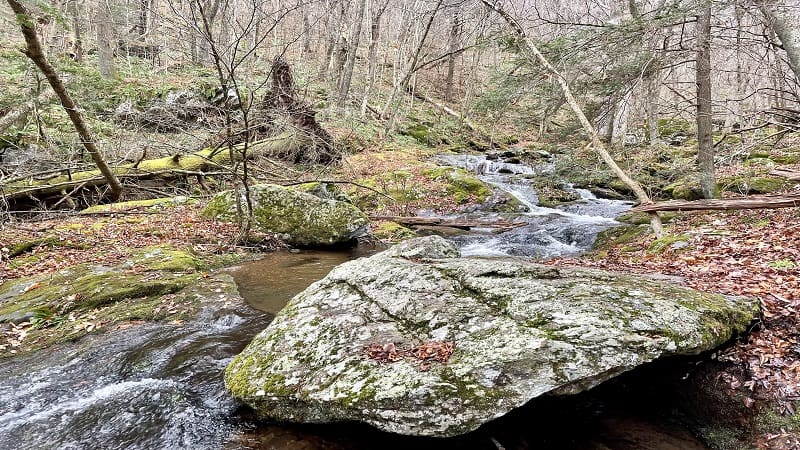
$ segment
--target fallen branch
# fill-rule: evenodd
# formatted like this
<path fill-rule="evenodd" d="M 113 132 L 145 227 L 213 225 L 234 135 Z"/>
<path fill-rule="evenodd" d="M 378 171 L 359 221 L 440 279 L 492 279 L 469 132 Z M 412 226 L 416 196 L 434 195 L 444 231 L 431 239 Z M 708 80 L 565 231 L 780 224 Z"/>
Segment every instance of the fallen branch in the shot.
<path fill-rule="evenodd" d="M 216 173 L 228 173 L 224 171 L 232 161 L 232 157 L 241 158 L 239 152 L 232 156 L 230 151 L 214 151 L 214 149 L 205 149 L 194 153 L 146 160 L 133 164 L 122 165 L 112 169 L 115 176 L 120 179 L 145 179 L 162 178 L 166 179 L 189 176 L 198 176 L 207 175 L 211 172 Z M 42 181 L 36 180 L 5 184 L 0 197 L 10 201 L 32 197 L 40 199 L 80 186 L 89 188 L 107 183 L 107 179 L 97 170 L 89 170 L 51 178 Z M 288 132 L 278 136 L 251 143 L 248 148 L 248 157 L 259 155 L 270 155 L 283 152 L 290 148 L 303 145 L 307 141 L 301 136 Z"/>
<path fill-rule="evenodd" d="M 430 217 L 400 216 L 371 216 L 370 219 L 391 221 L 406 226 L 436 226 L 465 229 L 468 230 L 472 228 L 492 228 L 511 229 L 527 225 L 527 222 L 512 222 L 501 220 L 490 221 L 484 220 L 473 220 Z"/>
<path fill-rule="evenodd" d="M 770 175 L 784 178 L 791 181 L 795 181 L 800 182 L 800 171 L 796 171 L 785 169 L 774 169 L 770 174 Z"/>
<path fill-rule="evenodd" d="M 436 101 L 431 98 L 427 97 L 416 90 L 408 89 L 408 94 L 421 101 L 431 105 L 448 115 L 463 123 L 470 131 L 479 133 L 485 135 L 483 131 L 479 130 L 478 127 L 461 114 L 445 105 Z"/>
<path fill-rule="evenodd" d="M 631 209 L 630 212 L 680 211 L 719 210 L 775 209 L 779 208 L 800 207 L 800 193 L 795 194 L 762 196 L 754 196 L 743 198 L 688 201 L 669 201 L 653 203 L 639 206 Z"/>

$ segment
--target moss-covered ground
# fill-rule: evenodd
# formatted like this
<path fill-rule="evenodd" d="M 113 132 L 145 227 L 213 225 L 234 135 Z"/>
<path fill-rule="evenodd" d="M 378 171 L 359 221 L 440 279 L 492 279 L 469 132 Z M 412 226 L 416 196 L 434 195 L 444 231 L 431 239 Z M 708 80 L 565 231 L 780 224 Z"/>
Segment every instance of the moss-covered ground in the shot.
<path fill-rule="evenodd" d="M 238 249 L 236 225 L 200 218 L 197 203 L 173 200 L 169 202 L 148 202 L 132 205 L 133 209 L 122 209 L 34 222 L 5 225 L 0 240 L 0 358 L 26 352 L 126 323 L 146 320 L 179 321 L 192 316 L 198 305 L 198 298 L 193 292 L 204 283 L 213 281 L 213 269 L 251 258 L 252 253 Z M 271 237 L 254 235 L 258 246 L 265 249 L 277 249 L 281 244 Z"/>

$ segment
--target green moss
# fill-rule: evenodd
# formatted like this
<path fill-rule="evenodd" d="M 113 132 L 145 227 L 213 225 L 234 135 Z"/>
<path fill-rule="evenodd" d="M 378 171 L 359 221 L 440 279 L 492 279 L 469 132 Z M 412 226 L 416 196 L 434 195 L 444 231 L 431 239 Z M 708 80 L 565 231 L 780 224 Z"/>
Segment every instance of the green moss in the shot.
<path fill-rule="evenodd" d="M 33 240 L 16 243 L 11 246 L 9 250 L 9 257 L 13 258 L 29 251 L 37 247 L 44 246 L 52 246 L 58 244 L 57 238 L 53 237 L 44 237 L 46 238 L 33 239 Z"/>
<path fill-rule="evenodd" d="M 464 203 L 473 198 L 477 202 L 482 202 L 491 195 L 491 190 L 485 183 L 461 169 L 448 172 L 448 184 L 446 188 L 449 194 L 452 195 L 456 203 Z"/>
<path fill-rule="evenodd" d="M 646 213 L 625 213 L 616 218 L 617 221 L 633 225 L 646 225 L 650 223 L 650 215 Z M 673 221 L 677 217 L 677 213 L 673 212 L 662 212 L 659 213 L 662 223 L 668 223 Z"/>
<path fill-rule="evenodd" d="M 198 259 L 189 253 L 185 251 L 178 250 L 168 245 L 161 245 L 148 247 L 134 254 L 131 259 L 131 263 L 136 266 L 144 266 L 145 270 L 150 271 L 183 272 L 193 272 L 203 268 L 204 264 Z"/>
<path fill-rule="evenodd" d="M 654 241 L 648 246 L 647 251 L 648 254 L 658 254 L 662 253 L 671 246 L 677 242 L 689 241 L 689 236 L 683 235 L 667 235 Z"/>
<path fill-rule="evenodd" d="M 685 178 L 668 185 L 663 188 L 662 191 L 673 199 L 688 200 L 697 200 L 702 198 L 702 193 L 699 184 L 695 179 Z"/>
<path fill-rule="evenodd" d="M 626 244 L 632 242 L 640 237 L 650 233 L 651 229 L 648 225 L 624 225 L 607 229 L 599 233 L 593 247 L 594 250 L 605 250 L 620 244 Z"/>
<path fill-rule="evenodd" d="M 776 163 L 781 164 L 795 164 L 800 163 L 800 154 L 786 154 L 780 155 L 770 156 L 770 159 Z"/>
<path fill-rule="evenodd" d="M 790 432 L 796 432 L 800 431 L 800 412 L 783 415 L 771 407 L 766 407 L 756 416 L 754 425 L 756 431 L 760 434 L 769 434 L 778 433 L 782 430 Z"/>
<path fill-rule="evenodd" d="M 725 191 L 747 194 L 769 194 L 786 188 L 789 184 L 786 180 L 778 178 L 768 177 L 736 177 L 723 180 L 719 183 Z"/>
<path fill-rule="evenodd" d="M 678 118 L 672 118 L 668 119 L 659 119 L 658 122 L 659 134 L 662 136 L 669 136 L 678 133 L 693 134 L 694 130 L 694 125 L 689 121 Z"/>
<path fill-rule="evenodd" d="M 423 175 L 432 180 L 447 178 L 448 174 L 454 169 L 446 167 L 436 166 L 424 170 Z"/>
<path fill-rule="evenodd" d="M 97 205 L 84 209 L 81 213 L 85 214 L 94 213 L 108 213 L 118 211 L 126 211 L 136 209 L 162 209 L 172 207 L 179 205 L 192 203 L 190 198 L 184 197 L 169 197 L 165 198 L 159 198 L 153 199 L 122 202 L 110 204 Z"/>
<path fill-rule="evenodd" d="M 538 205 L 545 207 L 554 207 L 563 204 L 572 202 L 580 199 L 580 195 L 574 192 L 565 190 L 561 182 L 551 179 L 539 179 L 531 183 L 536 191 L 539 200 Z"/>
<path fill-rule="evenodd" d="M 753 447 L 744 443 L 742 430 L 730 426 L 714 425 L 699 429 L 699 434 L 702 440 L 711 448 L 715 450 L 751 450 Z"/>
<path fill-rule="evenodd" d="M 412 230 L 395 222 L 387 221 L 380 224 L 374 232 L 375 237 L 392 242 L 397 242 L 415 237 L 416 237 L 416 233 Z"/>

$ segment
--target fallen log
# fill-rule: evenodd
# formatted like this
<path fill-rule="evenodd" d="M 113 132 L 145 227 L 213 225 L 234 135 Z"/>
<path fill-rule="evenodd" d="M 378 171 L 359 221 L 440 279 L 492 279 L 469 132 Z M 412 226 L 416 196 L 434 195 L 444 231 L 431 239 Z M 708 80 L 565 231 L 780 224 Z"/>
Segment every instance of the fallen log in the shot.
<path fill-rule="evenodd" d="M 134 163 L 121 165 L 111 169 L 119 179 L 145 179 L 162 178 L 167 179 L 193 175 L 204 175 L 209 171 L 227 170 L 232 162 L 241 158 L 243 146 L 239 144 L 232 153 L 228 148 L 213 149 L 208 148 L 189 154 L 179 154 L 153 159 L 147 159 Z M 90 170 L 39 180 L 29 179 L 0 185 L 0 196 L 8 201 L 29 198 L 43 199 L 79 187 L 92 187 L 105 184 L 106 180 L 98 170 Z M 272 156 L 303 145 L 307 142 L 305 137 L 293 132 L 287 132 L 280 135 L 248 144 L 247 157 L 260 156 Z"/>
<path fill-rule="evenodd" d="M 641 205 L 631 209 L 629 212 L 684 211 L 715 210 L 736 210 L 759 209 L 772 209 L 794 207 L 800 207 L 800 193 L 794 194 L 754 196 L 742 198 L 687 201 L 681 201 L 677 200 L 660 202 Z"/>
<path fill-rule="evenodd" d="M 793 181 L 800 182 L 800 171 L 795 171 L 786 169 L 782 169 L 778 168 L 773 170 L 770 175 L 784 178 L 788 180 Z"/>
<path fill-rule="evenodd" d="M 0 133 L 4 132 L 13 125 L 25 122 L 31 112 L 35 110 L 37 104 L 48 102 L 54 96 L 54 92 L 50 89 L 46 89 L 41 95 L 37 97 L 35 92 L 31 92 L 26 95 L 25 96 L 31 99 L 11 109 L 4 115 L 0 119 Z"/>
<path fill-rule="evenodd" d="M 382 220 L 394 222 L 406 226 L 434 226 L 456 228 L 468 230 L 472 228 L 488 228 L 511 229 L 527 225 L 527 222 L 513 222 L 502 220 L 485 220 L 453 218 L 426 217 L 408 216 L 371 216 L 370 219 L 375 220 Z"/>

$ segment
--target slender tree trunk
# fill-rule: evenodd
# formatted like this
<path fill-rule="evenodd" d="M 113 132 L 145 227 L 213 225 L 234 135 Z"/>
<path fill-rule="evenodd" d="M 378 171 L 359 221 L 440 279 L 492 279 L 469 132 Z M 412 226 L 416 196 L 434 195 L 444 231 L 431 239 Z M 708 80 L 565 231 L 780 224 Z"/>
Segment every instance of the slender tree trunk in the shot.
<path fill-rule="evenodd" d="M 136 24 L 134 28 L 138 36 L 143 39 L 143 36 L 147 35 L 148 27 L 148 14 L 150 6 L 148 0 L 139 0 L 138 11 L 137 10 L 138 15 Z"/>
<path fill-rule="evenodd" d="M 44 54 L 38 37 L 34 28 L 35 20 L 27 9 L 17 0 L 6 0 L 16 15 L 18 23 L 26 41 L 26 48 L 24 52 L 44 74 L 71 120 L 84 145 L 101 173 L 107 181 L 110 187 L 110 197 L 113 202 L 121 197 L 123 190 L 122 186 L 96 147 L 91 134 L 77 106 L 71 98 L 54 68 L 47 60 Z"/>
<path fill-rule="evenodd" d="M 755 0 L 760 9 L 767 19 L 768 24 L 780 40 L 783 48 L 788 58 L 789 65 L 794 73 L 797 80 L 800 80 L 800 30 L 797 24 L 797 20 L 800 19 L 800 14 L 791 14 L 792 7 L 781 2 L 772 0 Z"/>
<path fill-rule="evenodd" d="M 379 7 L 375 2 L 381 0 L 372 0 L 372 5 L 370 31 L 370 41 L 368 53 L 369 64 L 367 81 L 361 107 L 361 117 L 365 116 L 372 91 L 375 83 L 377 68 L 377 51 L 380 37 L 381 27 L 381 18 L 387 6 L 389 0 L 385 0 L 382 6 Z"/>
<path fill-rule="evenodd" d="M 75 62 L 83 62 L 84 54 L 82 38 L 80 16 L 80 12 L 78 0 L 71 0 L 69 6 L 71 15 L 74 37 L 73 52 Z"/>
<path fill-rule="evenodd" d="M 697 124 L 699 180 L 702 194 L 705 199 L 717 198 L 717 191 L 715 179 L 714 152 L 712 137 L 712 103 L 710 46 L 711 36 L 711 5 L 705 7 L 698 18 L 697 27 L 696 77 L 697 91 Z"/>
<path fill-rule="evenodd" d="M 624 145 L 625 136 L 626 136 L 628 128 L 628 123 L 630 112 L 630 99 L 632 95 L 632 90 L 628 90 L 616 103 L 611 121 L 612 125 L 610 140 L 611 146 L 620 146 Z"/>
<path fill-rule="evenodd" d="M 318 72 L 318 77 L 322 80 L 326 80 L 328 76 L 328 71 L 336 44 L 336 35 L 335 30 L 337 25 L 335 21 L 331 19 L 331 14 L 327 14 L 333 7 L 333 2 L 336 0 L 327 0 L 323 10 L 327 13 L 323 15 L 323 20 L 325 32 L 325 43 L 323 55 Z"/>
<path fill-rule="evenodd" d="M 344 108 L 350 89 L 354 67 L 359 45 L 363 19 L 366 8 L 366 0 L 360 0 L 356 13 L 355 25 L 350 36 L 349 44 L 347 50 L 348 52 L 345 64 L 340 78 L 340 82 L 338 88 L 338 96 L 337 107 Z"/>
<path fill-rule="evenodd" d="M 659 102 L 661 87 L 661 73 L 660 69 L 648 74 L 645 78 L 646 89 L 645 110 L 648 127 L 648 142 L 651 147 L 656 147 L 661 145 L 661 141 L 659 127 L 659 121 L 660 117 L 659 110 Z"/>
<path fill-rule="evenodd" d="M 108 0 L 99 0 L 97 5 L 96 18 L 97 43 L 98 47 L 98 69 L 102 76 L 106 78 L 114 78 L 116 74 L 114 60 L 114 42 L 112 17 Z"/>
<path fill-rule="evenodd" d="M 446 85 L 445 100 L 449 102 L 453 102 L 454 92 L 454 83 L 456 60 L 457 57 L 456 52 L 459 46 L 459 37 L 461 30 L 460 12 L 457 6 L 453 14 L 451 28 L 449 38 L 449 49 L 448 64 L 446 80 Z"/>
<path fill-rule="evenodd" d="M 435 7 L 430 16 L 420 40 L 413 57 L 409 68 L 399 86 L 395 91 L 405 92 L 408 91 L 412 78 L 415 74 L 417 65 L 423 48 L 432 27 L 433 22 L 444 0 L 440 0 L 436 3 Z M 386 128 L 384 133 L 386 134 L 394 128 L 394 122 L 399 105 L 399 101 L 391 109 Z M 397 92 L 392 92 L 396 95 Z"/>
<path fill-rule="evenodd" d="M 310 16 L 309 5 L 304 5 L 302 14 L 303 34 L 303 48 L 302 52 L 303 56 L 307 56 L 312 53 L 311 40 L 312 32 L 310 20 Z"/>
<path fill-rule="evenodd" d="M 573 110 L 591 140 L 591 145 L 616 176 L 632 190 L 641 204 L 645 205 L 653 203 L 644 189 L 623 170 L 616 163 L 600 140 L 595 128 L 586 116 L 575 98 L 566 80 L 556 68 L 548 61 L 535 44 L 526 34 L 524 30 L 518 22 L 503 9 L 499 6 L 499 2 L 488 0 L 479 0 L 486 6 L 501 16 L 522 39 L 528 51 L 528 57 L 541 65 L 556 78 L 567 102 Z M 651 225 L 656 236 L 662 236 L 664 232 L 658 213 L 650 212 Z"/>

